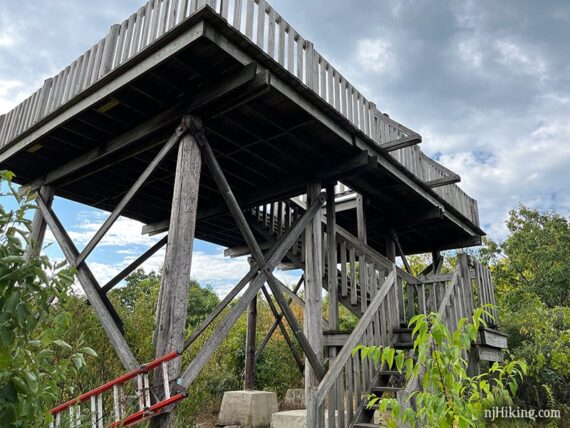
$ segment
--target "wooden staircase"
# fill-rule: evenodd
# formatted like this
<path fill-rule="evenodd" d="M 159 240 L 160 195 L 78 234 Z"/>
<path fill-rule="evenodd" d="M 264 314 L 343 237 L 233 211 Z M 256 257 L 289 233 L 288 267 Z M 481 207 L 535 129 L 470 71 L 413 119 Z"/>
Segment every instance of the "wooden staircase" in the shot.
<path fill-rule="evenodd" d="M 328 427 L 378 427 L 374 422 L 375 408 L 367 409 L 369 393 L 381 398 L 387 396 L 397 397 L 404 406 L 408 405 L 406 397 L 421 386 L 421 375 L 406 382 L 405 375 L 378 367 L 368 360 L 362 360 L 359 354 L 352 355 L 352 351 L 357 345 L 391 347 L 413 353 L 413 340 L 407 322 L 418 313 L 438 312 L 452 332 L 461 317 L 470 317 L 474 309 L 485 304 L 495 304 L 493 285 L 489 270 L 467 254 L 459 254 L 456 272 L 451 273 L 429 272 L 416 278 L 336 224 L 337 266 L 329 266 L 327 256 L 323 256 L 323 288 L 328 289 L 328 275 L 336 275 L 338 301 L 360 320 L 352 332 L 324 331 L 325 355 L 329 349 L 329 369 L 319 385 L 308 399 L 308 426 L 324 427 L 326 418 Z M 303 198 L 294 198 L 265 205 L 246 211 L 246 218 L 259 238 L 270 247 L 305 210 Z M 498 331 L 497 314 L 494 308 L 486 320 L 489 327 L 482 330 L 468 357 L 471 372 L 476 374 L 480 361 L 500 361 L 507 346 L 506 337 Z M 292 269 L 302 269 L 304 265 L 304 245 L 301 237 L 286 255 L 281 267 Z M 225 251 L 227 256 L 238 256 L 247 254 L 246 248 L 233 248 Z M 323 230 L 323 248 L 327 248 L 326 218 L 322 212 Z"/>

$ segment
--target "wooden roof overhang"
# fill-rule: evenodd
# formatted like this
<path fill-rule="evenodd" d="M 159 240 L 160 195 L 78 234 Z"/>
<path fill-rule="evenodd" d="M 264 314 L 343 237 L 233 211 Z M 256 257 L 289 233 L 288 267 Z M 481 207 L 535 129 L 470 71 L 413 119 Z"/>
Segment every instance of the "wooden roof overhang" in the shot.
<path fill-rule="evenodd" d="M 365 196 L 369 244 L 384 253 L 384 238 L 390 229 L 395 227 L 405 253 L 413 253 L 477 245 L 484 232 L 389 155 L 321 98 L 210 9 L 205 8 L 165 35 L 142 53 L 128 61 L 28 130 L 0 153 L 0 168 L 15 171 L 17 183 L 38 185 L 51 183 L 57 186 L 55 195 L 105 210 L 112 210 L 172 133 L 182 116 L 188 112 L 202 116 L 210 142 L 241 205 L 245 208 L 303 193 L 308 181 L 338 179 Z M 169 215 L 176 158 L 172 152 L 123 212 L 125 216 L 148 224 L 147 232 L 160 231 Z M 243 246 L 243 239 L 227 210 L 208 169 L 204 165 L 200 187 L 197 238 L 226 246 Z M 353 211 L 339 212 L 338 222 L 348 230 L 355 231 L 356 221 Z"/>

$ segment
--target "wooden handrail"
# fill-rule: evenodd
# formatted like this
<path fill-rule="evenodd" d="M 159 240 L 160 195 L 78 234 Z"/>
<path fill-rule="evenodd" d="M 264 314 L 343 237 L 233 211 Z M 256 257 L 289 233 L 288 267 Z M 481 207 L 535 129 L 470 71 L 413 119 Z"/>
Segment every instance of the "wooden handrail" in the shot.
<path fill-rule="evenodd" d="M 395 286 L 396 272 L 394 268 L 382 284 L 379 291 L 372 300 L 366 312 L 360 319 L 356 326 L 325 376 L 318 386 L 317 393 L 317 404 L 321 405 L 329 391 L 336 381 L 346 364 L 349 358 L 351 358 L 353 349 L 357 346 L 363 334 L 367 330 L 374 318 L 382 302 L 386 297 L 391 287 Z"/>
<path fill-rule="evenodd" d="M 438 186 L 435 191 L 448 200 L 471 221 L 478 224 L 478 219 L 472 208 L 474 201 L 457 187 L 449 178 L 459 179 L 457 175 L 426 157 L 415 144 L 421 142 L 420 135 L 400 124 L 381 112 L 314 48 L 312 43 L 305 39 L 265 0 L 151 0 L 121 23 L 111 27 L 108 34 L 71 64 L 55 76 L 46 80 L 44 85 L 6 115 L 0 126 L 0 149 L 9 143 L 18 139 L 42 120 L 76 97 L 81 97 L 83 92 L 110 73 L 136 57 L 167 34 L 204 8 L 209 8 L 227 20 L 229 24 L 242 33 L 284 68 L 317 94 L 376 144 L 381 151 L 390 150 L 390 154 L 419 178 Z"/>

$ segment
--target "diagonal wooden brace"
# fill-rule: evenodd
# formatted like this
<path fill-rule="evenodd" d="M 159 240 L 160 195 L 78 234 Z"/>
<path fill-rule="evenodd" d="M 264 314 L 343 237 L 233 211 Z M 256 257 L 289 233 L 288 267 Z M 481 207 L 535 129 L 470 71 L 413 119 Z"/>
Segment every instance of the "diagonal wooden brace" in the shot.
<path fill-rule="evenodd" d="M 81 264 L 77 269 L 77 278 L 108 336 L 111 343 L 118 355 L 125 369 L 130 371 L 136 369 L 140 366 L 128 345 L 115 321 L 104 302 L 102 296 L 99 292 L 97 284 L 91 273 L 85 264 Z M 72 264 L 78 255 L 78 251 L 55 214 L 47 205 L 40 193 L 37 198 L 37 204 L 46 222 L 51 230 L 63 253 L 69 264 Z"/>
<path fill-rule="evenodd" d="M 306 226 L 320 211 L 321 206 L 324 204 L 325 198 L 324 194 L 319 197 L 279 240 L 271 251 L 265 264 L 260 267 L 256 275 L 243 295 L 233 307 L 226 317 L 220 324 L 184 372 L 181 379 L 182 384 L 185 388 L 189 387 L 198 375 L 200 371 L 222 342 L 232 327 L 247 307 L 251 301 L 257 294 L 269 276 L 288 251 L 291 246 L 302 234 Z"/>
<path fill-rule="evenodd" d="M 194 134 L 196 140 L 201 147 L 202 153 L 227 205 L 239 228 L 244 237 L 254 259 L 259 266 L 264 266 L 266 262 L 265 258 L 242 211 L 208 142 L 203 128 L 201 122 L 198 118 L 191 117 L 190 124 L 190 132 Z M 267 271 L 267 281 L 282 312 L 285 316 L 294 334 L 301 346 L 317 378 L 322 379 L 325 372 L 324 368 L 318 359 L 303 331 L 295 317 L 284 296 L 277 281 L 273 276 L 272 271 Z M 317 200 L 324 200 L 324 194 Z"/>
<path fill-rule="evenodd" d="M 186 117 L 184 119 L 170 138 L 124 196 L 109 216 L 105 221 L 73 263 L 74 266 L 79 266 L 89 255 L 115 222 L 129 203 L 137 194 L 143 186 L 146 181 L 162 162 L 170 152 L 178 143 L 188 128 Z"/>

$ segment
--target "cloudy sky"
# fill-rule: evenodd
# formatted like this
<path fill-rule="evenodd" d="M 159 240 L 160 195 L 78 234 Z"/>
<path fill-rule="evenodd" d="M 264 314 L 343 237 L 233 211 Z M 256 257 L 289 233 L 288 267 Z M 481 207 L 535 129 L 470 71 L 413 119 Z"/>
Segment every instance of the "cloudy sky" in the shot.
<path fill-rule="evenodd" d="M 478 200 L 482 224 L 492 239 L 501 239 L 505 234 L 504 221 L 508 211 L 521 203 L 541 209 L 555 209 L 567 216 L 570 205 L 568 186 L 570 179 L 570 1 L 500 0 L 479 1 L 343 0 L 274 0 L 270 3 L 336 67 L 382 110 L 423 136 L 422 149 L 461 175 L 463 189 Z M 122 21 L 143 4 L 141 0 L 70 0 L 30 1 L 2 0 L 0 4 L 0 112 L 5 113 L 101 38 L 112 24 Z M 140 234 L 140 224 L 122 218 L 90 259 L 92 268 L 103 283 L 152 243 Z M 245 260 L 224 260 L 221 248 L 197 241 L 193 277 L 213 285 L 221 294 L 248 268 Z M 86 244 L 106 214 L 59 199 L 54 206 L 80 246 Z M 162 253 L 147 264 L 148 269 L 160 267 Z M 283 279 L 292 280 L 294 275 L 283 274 Z M 55 247 L 47 251 L 57 256 Z"/>

